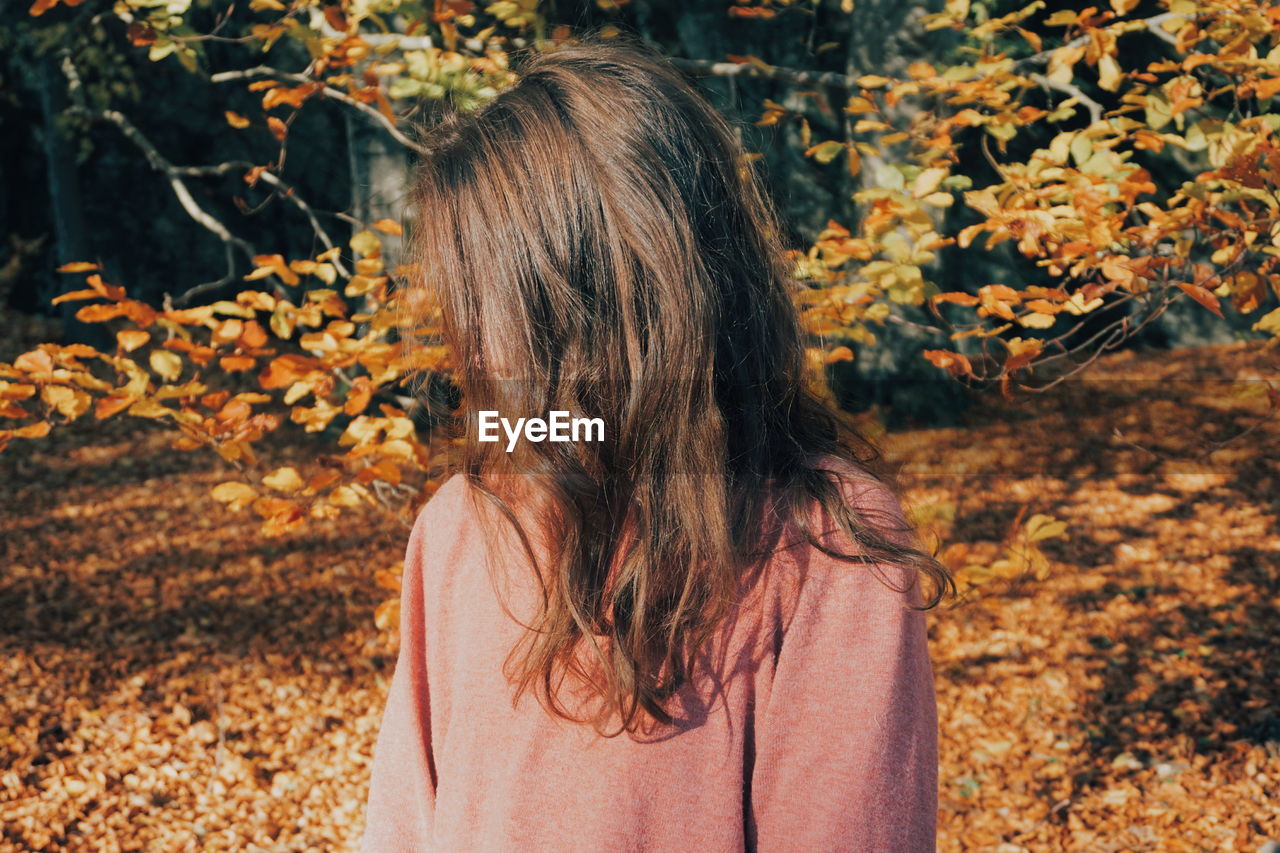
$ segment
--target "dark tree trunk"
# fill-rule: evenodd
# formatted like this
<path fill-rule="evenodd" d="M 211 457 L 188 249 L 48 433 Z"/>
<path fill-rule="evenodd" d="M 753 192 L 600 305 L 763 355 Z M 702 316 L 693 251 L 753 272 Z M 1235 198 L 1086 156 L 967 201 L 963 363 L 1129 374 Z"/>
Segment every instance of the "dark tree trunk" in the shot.
<path fill-rule="evenodd" d="M 75 154 L 58 120 L 67 106 L 66 81 L 59 67 L 56 53 L 43 57 L 40 72 L 40 97 L 48 193 L 54 228 L 56 261 L 59 265 L 91 260 L 83 216 Z M 81 302 L 63 302 L 57 310 L 63 322 L 66 340 L 104 346 L 109 337 L 99 325 L 82 323 L 74 317 Z M 81 279 L 63 275 L 57 278 L 51 292 L 46 292 L 39 301 L 42 308 L 47 309 L 50 300 L 59 293 L 83 287 Z"/>

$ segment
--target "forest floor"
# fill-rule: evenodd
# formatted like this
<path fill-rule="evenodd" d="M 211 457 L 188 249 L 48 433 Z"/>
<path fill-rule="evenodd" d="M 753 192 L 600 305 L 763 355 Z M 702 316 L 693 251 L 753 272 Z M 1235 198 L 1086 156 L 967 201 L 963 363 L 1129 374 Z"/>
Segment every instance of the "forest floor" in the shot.
<path fill-rule="evenodd" d="M 1046 580 L 993 581 L 964 602 L 930 615 L 941 728 L 940 851 L 1258 851 L 1280 831 L 1280 417 L 1194 461 L 1192 457 L 1259 422 L 1260 397 L 1232 396 L 1243 380 L 1280 377 L 1280 352 L 1228 345 L 1172 352 L 1115 354 L 1044 395 L 1006 405 L 994 397 L 960 428 L 895 432 L 884 440 L 890 457 L 902 463 L 907 509 L 952 505 L 946 539 L 977 560 L 994 557 L 1016 520 L 1040 511 L 1069 523 L 1069 538 L 1044 541 L 1052 572 Z M 236 476 L 215 454 L 169 451 L 170 436 L 149 423 L 115 419 L 60 427 L 47 439 L 13 442 L 0 462 L 0 851 L 348 850 L 359 837 L 371 753 L 395 659 L 394 637 L 374 626 L 373 609 L 390 594 L 372 576 L 401 559 L 408 528 L 371 510 L 266 539 L 251 512 L 231 513 L 208 496 L 211 486 Z M 306 465 L 316 454 L 314 438 L 283 435 L 263 443 L 272 464 Z"/>

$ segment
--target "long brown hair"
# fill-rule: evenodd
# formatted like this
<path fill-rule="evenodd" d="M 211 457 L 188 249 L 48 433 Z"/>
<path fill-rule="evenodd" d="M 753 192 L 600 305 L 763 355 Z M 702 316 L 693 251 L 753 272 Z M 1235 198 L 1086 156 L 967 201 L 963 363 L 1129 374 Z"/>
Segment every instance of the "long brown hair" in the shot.
<path fill-rule="evenodd" d="M 633 37 L 585 33 L 552 49 L 515 56 L 516 82 L 470 113 L 448 112 L 428 132 L 412 195 L 417 224 L 409 248 L 423 287 L 436 298 L 463 397 L 464 475 L 515 530 L 536 571 L 542 607 L 507 663 L 517 696 L 532 688 L 552 712 L 618 733 L 672 720 L 666 701 L 691 677 L 698 654 L 736 605 L 742 578 L 760 558 L 761 532 L 792 522 L 826 552 L 851 561 L 886 561 L 914 568 L 931 581 L 930 608 L 953 586 L 945 568 L 933 557 L 886 538 L 847 506 L 838 482 L 814 458 L 849 459 L 871 474 L 880 455 L 807 386 L 805 342 L 792 299 L 793 284 L 777 219 L 730 125 L 671 63 Z M 514 420 L 560 410 L 605 421 L 605 441 L 507 444 L 478 441 L 477 413 L 487 409 Z M 857 546 L 857 555 L 821 546 L 805 518 L 816 501 Z M 567 678 L 578 681 L 600 700 L 591 715 L 572 715 L 558 691 Z"/>

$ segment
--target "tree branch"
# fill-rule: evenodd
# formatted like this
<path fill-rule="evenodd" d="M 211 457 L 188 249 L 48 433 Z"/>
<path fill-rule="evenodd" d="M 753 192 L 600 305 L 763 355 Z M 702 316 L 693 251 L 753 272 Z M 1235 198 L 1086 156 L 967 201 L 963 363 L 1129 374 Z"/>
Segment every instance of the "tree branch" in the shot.
<path fill-rule="evenodd" d="M 394 46 L 404 50 L 431 50 L 435 47 L 433 39 L 429 36 L 414 36 L 392 33 L 366 33 L 362 32 L 344 33 L 332 27 L 318 8 L 312 8 L 312 27 L 318 26 L 323 36 L 327 38 L 358 38 L 373 47 Z M 467 47 L 478 52 L 483 50 L 484 44 L 480 39 L 471 39 L 464 42 Z"/>
<path fill-rule="evenodd" d="M 182 303 L 198 292 L 215 289 L 235 280 L 234 249 L 242 252 L 251 262 L 256 252 L 250 243 L 235 236 L 217 219 L 200 207 L 181 178 L 181 171 L 166 159 L 150 141 L 126 116 L 115 110 L 94 110 L 88 107 L 80 77 L 68 50 L 60 52 L 60 65 L 68 84 L 68 94 L 73 104 L 66 112 L 85 116 L 92 121 L 107 121 L 117 126 L 124 136 L 140 150 L 151 167 L 165 176 L 182 207 L 193 219 L 220 239 L 224 245 L 228 272 L 219 279 L 198 285 L 177 298 Z"/>
<path fill-rule="evenodd" d="M 320 223 L 313 208 L 296 194 L 294 188 L 269 171 L 262 171 L 259 175 L 259 179 L 279 190 L 282 197 L 302 212 L 308 219 L 317 238 L 326 249 L 333 249 L 335 245 Z M 221 175 L 231 171 L 255 169 L 254 164 L 244 161 L 229 161 L 212 166 L 174 167 L 174 171 L 179 174 L 197 176 L 212 176 Z M 351 274 L 336 256 L 331 262 L 339 274 L 345 278 L 349 278 Z"/>
<path fill-rule="evenodd" d="M 670 62 L 677 67 L 692 73 L 714 76 L 763 78 L 802 85 L 828 86 L 849 89 L 858 87 L 857 76 L 836 72 L 821 72 L 774 66 L 695 59 L 671 58 Z"/>
<path fill-rule="evenodd" d="M 1191 16 L 1173 12 L 1166 12 L 1144 19 L 1122 22 L 1107 28 L 1115 30 L 1121 34 L 1145 29 L 1168 43 L 1177 45 L 1176 38 L 1162 29 L 1161 25 L 1169 20 L 1175 19 L 1194 20 Z M 1047 64 L 1054 54 L 1058 51 L 1087 45 L 1092 38 L 1092 34 L 1086 33 L 1055 48 L 1040 51 L 1017 61 L 1014 65 L 1014 69 L 1021 67 Z"/>
<path fill-rule="evenodd" d="M 132 123 L 126 116 L 115 110 L 94 111 L 78 105 L 70 108 L 69 112 L 82 114 L 96 121 L 106 121 L 115 125 L 127 139 L 140 150 L 151 167 L 164 175 L 180 204 L 192 219 L 219 238 L 227 248 L 228 273 L 220 279 L 196 286 L 177 298 L 178 303 L 184 302 L 197 292 L 216 288 L 230 283 L 235 277 L 233 248 L 241 253 L 252 263 L 256 252 L 251 244 L 231 233 L 219 220 L 202 208 L 192 195 L 182 177 L 182 171 L 163 157 L 152 143 Z"/>
<path fill-rule="evenodd" d="M 299 84 L 321 84 L 318 94 L 344 104 L 362 113 L 379 125 L 397 142 L 418 153 L 425 153 L 425 149 L 402 132 L 392 120 L 376 109 L 327 84 L 306 75 L 289 73 L 267 66 L 257 66 L 252 68 L 234 71 L 219 72 L 211 76 L 211 82 L 218 83 L 262 77 L 278 78 Z"/>
<path fill-rule="evenodd" d="M 1055 81 L 1038 73 L 1033 72 L 1027 76 L 1043 87 L 1067 94 L 1074 98 L 1088 109 L 1091 117 L 1091 124 L 1095 124 L 1103 119 L 1103 106 L 1091 98 L 1077 86 L 1068 82 Z"/>

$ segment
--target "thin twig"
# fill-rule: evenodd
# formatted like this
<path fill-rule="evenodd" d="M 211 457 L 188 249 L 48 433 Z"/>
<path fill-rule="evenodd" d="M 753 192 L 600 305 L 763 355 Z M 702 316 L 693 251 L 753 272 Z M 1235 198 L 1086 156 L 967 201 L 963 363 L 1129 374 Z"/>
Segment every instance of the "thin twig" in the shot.
<path fill-rule="evenodd" d="M 285 182 L 272 172 L 264 170 L 258 174 L 258 179 L 280 190 L 279 195 L 302 212 L 308 219 L 317 238 L 326 249 L 333 249 L 335 245 L 320 223 L 313 208 L 299 197 L 292 186 Z M 231 171 L 249 170 L 255 168 L 254 164 L 244 161 L 229 161 L 211 166 L 174 167 L 178 174 L 197 176 L 219 176 Z M 349 278 L 351 274 L 336 256 L 331 261 L 338 273 L 345 278 Z"/>

